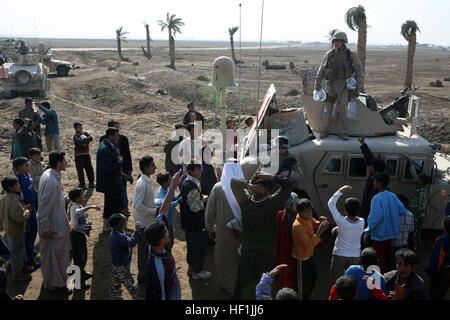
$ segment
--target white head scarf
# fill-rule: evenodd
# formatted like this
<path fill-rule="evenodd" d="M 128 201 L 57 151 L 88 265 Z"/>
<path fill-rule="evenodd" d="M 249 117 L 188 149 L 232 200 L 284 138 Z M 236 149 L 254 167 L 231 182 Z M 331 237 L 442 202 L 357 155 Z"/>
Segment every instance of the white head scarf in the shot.
<path fill-rule="evenodd" d="M 244 179 L 243 172 L 239 163 L 227 162 L 224 166 L 221 178 L 222 188 L 225 193 L 226 197 L 234 215 L 237 219 L 241 220 L 241 209 L 231 189 L 230 183 L 232 178 L 239 178 Z"/>

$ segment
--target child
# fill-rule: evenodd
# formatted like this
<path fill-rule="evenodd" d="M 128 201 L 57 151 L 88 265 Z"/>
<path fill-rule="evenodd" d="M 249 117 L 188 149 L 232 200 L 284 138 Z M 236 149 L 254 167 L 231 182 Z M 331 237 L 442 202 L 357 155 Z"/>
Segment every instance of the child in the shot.
<path fill-rule="evenodd" d="M 206 255 L 208 247 L 208 232 L 206 231 L 204 219 L 204 206 L 209 196 L 203 196 L 200 191 L 199 185 L 203 167 L 199 164 L 191 163 L 186 166 L 188 174 L 181 187 L 180 210 L 180 215 L 181 227 L 185 230 L 187 247 L 188 275 L 195 279 L 199 279 L 206 280 L 212 277 L 212 273 L 208 271 L 203 270 Z"/>
<path fill-rule="evenodd" d="M 353 276 L 345 275 L 338 278 L 335 285 L 332 286 L 328 300 L 346 300 L 348 301 L 357 300 L 358 292 L 358 287 L 356 279 Z M 375 285 L 370 290 L 376 298 L 376 300 L 387 300 L 387 297 L 383 290 Z M 368 277 L 369 276 L 365 276 L 363 281 L 367 281 Z"/>
<path fill-rule="evenodd" d="M 378 193 L 372 198 L 371 207 L 367 223 L 368 227 L 364 230 L 366 243 L 371 240 L 372 247 L 376 250 L 380 261 L 379 265 L 381 270 L 381 273 L 384 274 L 387 268 L 387 260 L 390 252 L 391 240 L 396 238 L 400 229 L 399 216 L 403 216 L 406 215 L 407 210 L 395 194 L 387 190 L 390 180 L 390 176 L 386 173 L 377 173 L 374 178 L 374 186 Z"/>
<path fill-rule="evenodd" d="M 329 224 L 328 220 L 324 217 L 319 218 L 322 221 L 318 221 L 312 218 L 312 204 L 309 199 L 303 198 L 296 203 L 296 207 L 298 215 L 292 229 L 293 245 L 292 251 L 294 258 L 294 266 L 297 279 L 297 286 L 300 299 L 309 300 L 314 287 L 317 276 L 317 271 L 314 262 L 313 256 L 315 247 L 320 243 L 322 233 L 328 228 Z M 316 233 L 313 232 L 317 229 Z"/>
<path fill-rule="evenodd" d="M 155 206 L 160 207 L 167 193 L 172 181 L 172 179 L 169 173 L 165 173 L 163 174 L 158 174 L 156 180 L 160 186 L 155 197 Z M 169 241 L 167 245 L 167 248 L 170 252 L 174 243 L 174 232 L 172 220 L 172 214 L 173 210 L 178 204 L 178 200 L 180 196 L 174 194 L 172 200 L 167 217 L 167 228 L 169 232 Z"/>
<path fill-rule="evenodd" d="M 350 266 L 347 270 L 344 275 L 347 276 L 352 276 L 356 279 L 358 287 L 358 294 L 356 300 L 372 300 L 378 298 L 374 294 L 369 288 L 366 280 L 363 279 L 366 277 L 371 277 L 378 285 L 382 290 L 386 290 L 386 285 L 385 281 L 383 277 L 379 272 L 378 261 L 378 256 L 376 251 L 371 247 L 366 247 L 361 253 L 359 260 L 359 264 Z"/>
<path fill-rule="evenodd" d="M 414 215 L 407 209 L 406 215 L 399 217 L 400 228 L 398 234 L 396 238 L 392 240 L 390 252 L 388 262 L 388 270 L 392 270 L 395 268 L 394 264 L 395 256 L 395 252 L 401 248 L 408 248 L 408 241 L 414 230 Z M 396 195 L 406 208 L 408 208 L 409 202 L 406 196 L 400 194 Z"/>
<path fill-rule="evenodd" d="M 396 270 L 389 272 L 384 275 L 386 282 L 386 289 L 389 294 L 388 298 L 392 300 L 426 300 L 425 286 L 423 280 L 414 270 L 417 258 L 415 253 L 409 249 L 404 248 L 397 251 L 395 255 L 396 259 Z"/>
<path fill-rule="evenodd" d="M 36 202 L 36 192 L 34 188 L 34 184 L 30 174 L 29 173 L 29 168 L 28 159 L 24 157 L 14 159 L 13 164 L 17 171 L 16 176 L 19 180 L 21 192 L 21 196 L 26 205 L 30 205 L 30 215 L 26 224 L 25 243 L 26 254 L 25 265 L 32 267 L 36 270 L 41 266 L 34 260 L 34 256 L 38 253 L 34 249 L 34 244 L 36 239 L 37 233 Z"/>
<path fill-rule="evenodd" d="M 93 209 L 100 210 L 99 206 L 92 205 L 94 206 L 83 207 L 83 190 L 80 188 L 69 191 L 69 198 L 72 202 L 70 206 L 70 237 L 72 248 L 72 253 L 75 266 L 76 265 L 80 268 L 82 280 L 82 289 L 88 289 L 89 285 L 86 284 L 85 280 L 90 279 L 93 275 L 85 271 L 85 269 L 87 258 L 86 235 L 89 235 L 91 225 L 87 220 L 87 211 Z"/>
<path fill-rule="evenodd" d="M 91 161 L 89 150 L 89 144 L 94 138 L 86 132 L 83 132 L 83 127 L 81 123 L 76 122 L 74 125 L 75 133 L 73 137 L 74 142 L 75 146 L 75 151 L 74 151 L 76 167 L 79 183 L 79 188 L 86 189 L 84 177 L 84 169 L 88 177 L 89 183 L 89 189 L 95 188 L 94 179 L 94 171 L 92 166 Z"/>
<path fill-rule="evenodd" d="M 426 270 L 427 275 L 430 277 L 429 288 L 430 298 L 434 300 L 443 300 L 450 286 L 450 216 L 446 216 L 443 221 L 442 226 L 444 233 L 436 239 L 433 249 L 428 268 Z"/>
<path fill-rule="evenodd" d="M 339 277 L 342 276 L 349 266 L 357 264 L 360 255 L 361 239 L 364 229 L 365 220 L 357 216 L 360 209 L 360 203 L 358 199 L 354 198 L 346 198 L 344 209 L 345 215 L 343 215 L 336 209 L 336 203 L 342 194 L 352 189 L 352 186 L 343 186 L 331 197 L 328 203 L 328 206 L 338 227 L 338 233 L 333 252 L 330 270 L 332 283 L 334 284 Z"/>
<path fill-rule="evenodd" d="M 45 168 L 45 164 L 41 162 L 41 150 L 37 148 L 33 148 L 30 150 L 29 171 L 29 172 L 33 180 L 35 192 L 36 192 L 36 212 L 38 209 L 38 198 L 39 182 Z"/>
<path fill-rule="evenodd" d="M 24 269 L 25 249 L 25 236 L 27 220 L 30 215 L 31 206 L 24 203 L 19 197 L 20 187 L 19 180 L 15 177 L 5 177 L 1 183 L 6 195 L 0 200 L 0 218 L 4 224 L 5 232 L 7 236 L 8 246 L 11 252 L 10 264 L 12 271 L 13 281 L 27 281 L 31 280 L 31 275 L 23 273 Z"/>
<path fill-rule="evenodd" d="M 132 257 L 130 248 L 133 248 L 138 242 L 140 238 L 139 230 L 142 228 L 141 223 L 136 222 L 135 229 L 136 231 L 132 237 L 127 236 L 124 231 L 127 227 L 127 219 L 125 215 L 117 213 L 109 217 L 109 223 L 112 229 L 110 236 L 111 264 L 112 262 L 112 275 L 110 295 L 113 300 L 121 300 L 121 284 L 123 283 L 128 291 L 134 299 L 138 299 L 137 294 L 138 289 L 136 285 L 130 270 L 130 265 Z"/>
<path fill-rule="evenodd" d="M 146 227 L 144 232 L 146 240 L 150 245 L 147 252 L 146 288 L 145 292 L 146 300 L 181 300 L 181 289 L 178 277 L 176 271 L 176 266 L 174 258 L 169 251 L 165 249 L 165 247 L 169 241 L 169 232 L 165 225 L 161 220 L 157 220 Z"/>
<path fill-rule="evenodd" d="M 286 264 L 281 264 L 274 268 L 271 272 L 263 274 L 259 283 L 256 287 L 256 296 L 257 300 L 272 300 L 271 290 L 271 286 L 275 278 L 279 273 L 279 271 L 289 266 Z M 284 287 L 279 290 L 276 295 L 275 300 L 297 300 L 298 298 L 296 292 L 290 288 Z"/>
<path fill-rule="evenodd" d="M 279 273 L 277 279 L 277 287 L 280 291 L 283 288 L 295 288 L 295 276 L 292 255 L 292 227 L 297 215 L 297 212 L 295 204 L 299 199 L 296 193 L 292 192 L 290 198 L 284 205 L 285 210 L 280 210 L 277 215 L 277 248 L 275 254 L 275 265 L 286 265 Z"/>

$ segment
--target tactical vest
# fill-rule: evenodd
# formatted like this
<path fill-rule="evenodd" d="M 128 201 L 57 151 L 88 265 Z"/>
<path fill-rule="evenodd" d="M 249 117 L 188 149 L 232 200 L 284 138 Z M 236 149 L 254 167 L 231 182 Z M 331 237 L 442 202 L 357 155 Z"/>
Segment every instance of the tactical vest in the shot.
<path fill-rule="evenodd" d="M 328 59 L 326 67 L 326 80 L 332 81 L 339 80 L 345 80 L 353 75 L 355 71 L 352 64 L 351 53 L 350 49 L 346 49 L 345 52 L 338 52 L 337 50 L 333 49 Z"/>

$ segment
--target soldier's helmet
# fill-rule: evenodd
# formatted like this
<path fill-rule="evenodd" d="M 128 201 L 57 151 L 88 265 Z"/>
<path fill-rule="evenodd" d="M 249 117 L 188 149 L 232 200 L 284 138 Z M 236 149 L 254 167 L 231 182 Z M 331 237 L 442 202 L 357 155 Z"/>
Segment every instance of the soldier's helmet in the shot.
<path fill-rule="evenodd" d="M 343 43 L 348 43 L 348 39 L 346 33 L 341 31 L 338 31 L 340 32 L 336 32 L 333 36 L 332 41 L 333 42 L 337 40 L 340 40 L 345 42 Z"/>

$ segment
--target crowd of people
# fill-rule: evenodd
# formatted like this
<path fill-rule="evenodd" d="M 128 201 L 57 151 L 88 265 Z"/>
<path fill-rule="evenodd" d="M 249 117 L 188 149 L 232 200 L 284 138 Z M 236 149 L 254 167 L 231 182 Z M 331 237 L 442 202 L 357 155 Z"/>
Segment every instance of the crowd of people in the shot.
<path fill-rule="evenodd" d="M 17 118 L 13 120 L 11 155 L 14 176 L 4 177 L 1 182 L 4 193 L 0 201 L 0 224 L 6 236 L 0 238 L 0 261 L 11 274 L 11 281 L 29 281 L 33 272 L 40 268 L 43 276 L 43 289 L 68 295 L 74 291 L 67 287 L 67 270 L 71 262 L 81 270 L 81 290 L 88 289 L 92 274 L 85 269 L 88 255 L 86 242 L 92 228 L 88 212 L 103 210 L 97 205 L 85 206 L 84 191 L 90 189 L 104 194 L 103 216 L 103 232 L 110 234 L 111 274 L 110 299 L 122 299 L 122 284 L 134 299 L 161 300 L 181 300 L 181 287 L 172 250 L 174 243 L 174 211 L 179 207 L 181 225 L 186 237 L 186 258 L 189 277 L 200 281 L 212 278 L 214 273 L 204 269 L 208 245 L 215 244 L 215 276 L 220 287 L 234 299 L 271 299 L 275 292 L 275 299 L 311 299 L 318 275 L 314 257 L 315 249 L 324 238 L 330 235 L 335 238 L 330 267 L 329 300 L 395 300 L 444 299 L 450 283 L 450 206 L 445 192 L 446 211 L 442 223 L 443 234 L 436 240 L 426 273 L 430 279 L 428 291 L 415 269 L 421 248 L 421 230 L 426 210 L 430 178 L 422 173 L 418 175 L 410 162 L 409 172 L 416 182 L 415 187 L 404 195 L 391 193 L 385 162 L 374 157 L 363 137 L 358 139 L 370 173 L 361 199 L 346 197 L 343 213 L 336 208 L 337 200 L 353 188 L 345 184 L 327 201 L 333 220 L 317 215 L 307 194 L 296 186 L 305 177 L 303 166 L 289 151 L 289 137 L 278 136 L 279 171 L 274 175 L 266 173 L 262 167 L 247 181 L 237 160 L 232 158 L 224 164 L 219 180 L 214 166 L 193 152 L 189 163 L 177 164 L 172 155 L 176 146 L 191 148 L 198 142 L 203 154 L 212 152 L 204 138 L 197 136 L 195 122 L 203 126 L 206 121 L 191 102 L 181 124 L 175 126 L 176 135 L 171 137 L 164 146 L 165 157 L 164 170 L 156 174 L 158 169 L 152 156 L 146 155 L 139 158 L 139 175 L 135 184 L 130 209 L 126 186 L 134 183 L 129 139 L 121 133 L 120 122 L 110 120 L 97 148 L 95 175 L 89 145 L 95 138 L 83 129 L 83 123 L 74 123 L 73 147 L 79 185 L 66 194 L 61 181 L 61 172 L 67 168 L 66 154 L 61 149 L 57 112 L 47 102 L 39 104 L 27 98 Z M 11 299 L 6 289 L 6 269 L 0 269 L 0 299 Z M 44 166 L 40 124 L 44 124 L 48 158 Z M 131 272 L 132 252 L 137 245 L 137 282 Z M 127 232 L 131 214 L 135 223 L 133 235 Z M 39 261 L 34 247 L 39 234 Z M 248 129 L 253 125 L 253 118 L 245 121 Z M 228 121 L 227 128 L 234 129 L 233 121 Z M 233 138 L 227 144 L 234 145 L 238 142 Z M 337 225 L 328 233 L 331 224 Z M 23 299 L 20 294 L 12 299 Z M 155 194 L 155 181 L 159 188 Z M 87 188 L 84 173 L 88 179 Z"/>

